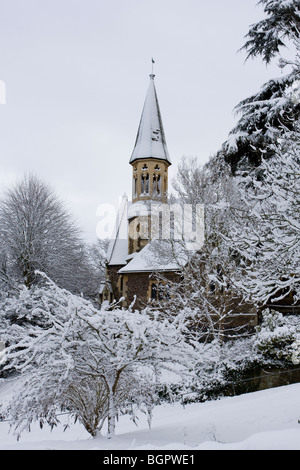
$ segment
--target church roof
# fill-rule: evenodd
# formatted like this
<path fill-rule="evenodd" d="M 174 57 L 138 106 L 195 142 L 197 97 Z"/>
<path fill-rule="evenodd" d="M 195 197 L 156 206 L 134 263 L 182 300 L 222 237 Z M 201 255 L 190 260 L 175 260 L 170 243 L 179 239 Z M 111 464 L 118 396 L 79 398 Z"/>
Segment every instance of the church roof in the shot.
<path fill-rule="evenodd" d="M 175 246 L 175 250 L 176 254 L 174 254 L 174 244 L 171 250 L 172 245 L 166 241 L 152 240 L 139 252 L 132 254 L 127 265 L 121 268 L 118 272 L 120 274 L 139 273 L 144 272 L 144 273 L 165 272 L 178 272 L 181 266 L 186 263 L 187 259 L 181 243 L 177 243 Z"/>
<path fill-rule="evenodd" d="M 155 75 L 151 74 L 150 77 L 150 82 L 143 109 L 136 140 L 133 152 L 130 159 L 130 163 L 132 163 L 138 159 L 147 159 L 151 158 L 164 160 L 171 164 L 166 142 L 162 121 L 157 95 L 154 83 L 154 79 Z"/>
<path fill-rule="evenodd" d="M 110 239 L 106 257 L 107 263 L 112 266 L 126 265 L 127 261 L 128 253 L 128 223 L 127 218 L 128 198 L 124 194 L 116 222 L 114 233 Z"/>

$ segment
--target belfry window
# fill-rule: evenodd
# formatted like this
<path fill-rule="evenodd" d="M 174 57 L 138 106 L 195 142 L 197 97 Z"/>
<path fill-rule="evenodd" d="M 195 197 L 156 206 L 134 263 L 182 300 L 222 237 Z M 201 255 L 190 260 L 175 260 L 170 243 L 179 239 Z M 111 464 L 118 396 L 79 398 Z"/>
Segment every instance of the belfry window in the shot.
<path fill-rule="evenodd" d="M 157 191 L 157 186 L 156 175 L 153 175 L 153 193 L 155 194 Z"/>
<path fill-rule="evenodd" d="M 153 174 L 153 193 L 156 194 L 160 194 L 161 192 L 161 179 L 160 175 Z"/>
<path fill-rule="evenodd" d="M 149 174 L 142 174 L 141 179 L 141 193 L 145 195 L 145 194 L 149 194 Z"/>
<path fill-rule="evenodd" d="M 145 184 L 144 175 L 141 175 L 141 193 L 143 194 L 145 191 Z"/>
<path fill-rule="evenodd" d="M 157 177 L 157 193 L 160 194 L 161 192 L 161 178 L 159 174 Z"/>

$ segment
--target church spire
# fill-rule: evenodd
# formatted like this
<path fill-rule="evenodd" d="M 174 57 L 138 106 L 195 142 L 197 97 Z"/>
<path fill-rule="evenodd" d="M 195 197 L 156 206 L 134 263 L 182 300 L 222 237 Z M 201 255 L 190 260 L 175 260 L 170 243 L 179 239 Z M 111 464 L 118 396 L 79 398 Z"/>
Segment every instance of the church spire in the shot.
<path fill-rule="evenodd" d="M 171 162 L 167 147 L 162 121 L 157 95 L 154 82 L 155 75 L 151 72 L 150 77 L 150 82 L 143 109 L 135 144 L 130 160 L 131 164 L 140 159 L 152 159 L 165 160 L 170 166 Z"/>

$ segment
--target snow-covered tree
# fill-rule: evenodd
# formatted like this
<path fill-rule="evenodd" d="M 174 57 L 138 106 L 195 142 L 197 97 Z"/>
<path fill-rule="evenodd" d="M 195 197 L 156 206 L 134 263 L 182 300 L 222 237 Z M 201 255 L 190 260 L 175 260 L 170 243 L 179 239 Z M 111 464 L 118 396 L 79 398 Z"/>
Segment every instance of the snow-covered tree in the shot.
<path fill-rule="evenodd" d="M 226 335 L 233 333 L 237 334 L 237 328 L 233 327 L 233 314 L 246 313 L 251 310 L 251 306 L 245 303 L 240 289 L 233 282 L 236 266 L 239 261 L 224 235 L 228 234 L 231 228 L 232 206 L 238 206 L 241 202 L 237 191 L 236 180 L 231 176 L 230 171 L 225 164 L 220 167 L 218 160 L 211 161 L 203 168 L 198 165 L 195 159 L 183 159 L 179 166 L 176 179 L 173 184 L 178 196 L 177 202 L 184 208 L 185 204 L 204 204 L 205 226 L 204 245 L 198 250 L 189 250 L 184 240 L 169 243 L 170 257 L 177 261 L 178 269 L 178 277 L 173 283 L 159 275 L 161 285 L 166 287 L 168 294 L 165 300 L 160 300 L 161 308 L 172 316 L 177 316 L 179 311 L 188 318 L 191 330 L 198 339 L 208 338 L 214 340 L 223 341 Z M 159 246 L 154 245 L 154 249 L 159 252 Z M 164 256 L 168 250 L 163 246 Z"/>
<path fill-rule="evenodd" d="M 239 285 L 251 299 L 261 305 L 271 302 L 275 303 L 289 295 L 294 297 L 295 302 L 300 300 L 300 273 L 299 269 L 300 249 L 300 134 L 298 129 L 296 132 L 287 132 L 279 138 L 278 142 L 273 144 L 271 148 L 273 155 L 272 159 L 263 159 L 259 169 L 260 179 L 251 173 L 246 177 L 239 178 L 241 197 L 244 201 L 246 209 L 237 215 L 231 231 L 231 243 L 238 252 L 244 264 L 240 266 L 240 276 Z"/>
<path fill-rule="evenodd" d="M 266 309 L 262 315 L 262 320 L 254 339 L 253 347 L 264 361 L 273 365 L 278 365 L 282 367 L 288 367 L 294 363 L 295 346 L 300 338 L 300 322 L 298 317 L 290 315 L 284 316 L 281 313 L 274 310 Z"/>
<path fill-rule="evenodd" d="M 109 243 L 109 239 L 98 239 L 93 243 L 87 247 L 88 253 L 90 260 L 91 264 L 94 269 L 98 274 L 99 280 L 103 280 L 105 278 L 106 266 L 105 262 L 106 260 L 106 255 Z M 100 285 L 100 282 L 97 283 Z"/>
<path fill-rule="evenodd" d="M 292 345 L 293 350 L 292 355 L 292 361 L 294 365 L 300 365 L 300 339 L 297 339 Z"/>
<path fill-rule="evenodd" d="M 47 327 L 35 325 L 26 328 L 21 325 L 5 328 L 0 332 L 1 338 L 9 345 L 6 351 L 7 364 L 21 373 L 22 388 L 13 399 L 9 407 L 9 414 L 13 425 L 21 431 L 33 421 L 38 420 L 54 425 L 58 422 L 57 414 L 58 410 L 67 410 L 83 423 L 87 430 L 94 436 L 103 425 L 104 421 L 108 421 L 108 436 L 113 437 L 117 415 L 123 411 L 134 411 L 134 407 L 139 407 L 151 413 L 156 383 L 162 370 L 171 370 L 178 374 L 187 372 L 191 365 L 192 348 L 185 343 L 182 336 L 182 326 L 179 321 L 159 321 L 156 314 L 151 319 L 146 312 L 135 312 L 123 310 L 107 311 L 96 310 L 88 301 L 59 288 L 48 280 L 48 286 L 29 290 L 30 297 L 35 290 L 34 306 L 28 305 L 29 315 L 38 316 L 43 324 L 47 323 Z M 20 298 L 15 300 L 16 311 L 20 306 Z"/>
<path fill-rule="evenodd" d="M 178 278 L 173 282 L 162 274 L 155 275 L 160 286 L 160 299 L 153 304 L 156 310 L 158 304 L 163 314 L 175 318 L 179 315 L 183 317 L 188 325 L 187 339 L 199 341 L 216 341 L 220 343 L 231 337 L 245 334 L 245 322 L 237 325 L 235 316 L 253 312 L 253 304 L 244 300 L 241 289 L 237 288 L 233 282 L 238 261 L 225 244 L 213 248 L 207 244 L 198 252 L 185 251 L 185 263 L 178 264 Z M 170 252 L 174 251 L 170 247 Z"/>
<path fill-rule="evenodd" d="M 300 27 L 300 8 L 298 0 L 261 0 L 257 3 L 263 6 L 266 14 L 266 18 L 251 26 L 249 31 L 246 36 L 247 40 L 242 49 L 245 49 L 247 53 L 247 58 L 261 56 L 264 61 L 268 63 L 280 53 L 281 48 L 286 47 L 289 41 L 299 37 Z"/>
<path fill-rule="evenodd" d="M 93 274 L 89 264 L 85 246 L 80 236 L 80 232 L 72 218 L 61 202 L 54 194 L 51 188 L 34 175 L 27 175 L 13 187 L 5 192 L 0 201 L 0 238 L 1 242 L 0 279 L 7 285 L 14 288 L 17 282 L 23 282 L 28 288 L 36 282 L 35 270 L 40 270 L 46 273 L 61 286 L 75 292 L 87 291 L 89 282 L 93 286 Z"/>
<path fill-rule="evenodd" d="M 224 156 L 225 161 L 229 162 L 234 175 L 241 170 L 248 171 L 258 166 L 261 163 L 262 149 L 265 153 L 265 157 L 270 157 L 273 155 L 271 151 L 270 144 L 274 141 L 274 137 L 283 126 L 293 130 L 295 119 L 299 118 L 300 104 L 293 102 L 293 95 L 286 93 L 293 85 L 299 77 L 295 75 L 288 75 L 288 76 L 272 79 L 263 85 L 259 91 L 253 95 L 239 103 L 235 108 L 236 114 L 240 115 L 237 125 L 230 131 L 229 136 L 222 149 L 219 153 L 219 157 Z"/>
<path fill-rule="evenodd" d="M 299 37 L 300 13 L 298 0 L 262 0 L 258 3 L 263 5 L 266 18 L 256 24 L 252 25 L 246 37 L 246 42 L 242 49 L 247 52 L 247 59 L 260 56 L 268 64 L 273 58 L 278 57 L 280 67 L 289 69 L 287 74 L 278 78 L 274 78 L 265 83 L 257 93 L 241 101 L 235 108 L 236 114 L 240 116 L 238 121 L 218 155 L 230 163 L 233 174 L 242 168 L 245 172 L 261 163 L 261 150 L 265 150 L 271 156 L 269 145 L 274 141 L 274 133 L 278 134 L 283 125 L 290 130 L 293 130 L 295 121 L 300 117 L 300 102 L 294 100 L 294 93 L 289 92 L 300 79 L 299 56 Z M 282 47 L 289 47 L 290 58 L 286 59 L 282 56 Z"/>
<path fill-rule="evenodd" d="M 268 370 L 276 374 L 276 370 L 293 369 L 299 364 L 300 348 L 300 316 L 284 315 L 278 312 L 267 309 L 262 313 L 262 320 L 254 333 L 244 338 L 237 337 L 233 340 L 221 343 L 217 341 L 206 343 L 198 343 L 197 348 L 195 370 L 195 375 L 177 392 L 183 394 L 182 398 L 185 402 L 196 401 L 204 401 L 214 399 L 229 393 L 239 394 L 257 390 L 261 382 L 261 375 L 265 376 Z"/>

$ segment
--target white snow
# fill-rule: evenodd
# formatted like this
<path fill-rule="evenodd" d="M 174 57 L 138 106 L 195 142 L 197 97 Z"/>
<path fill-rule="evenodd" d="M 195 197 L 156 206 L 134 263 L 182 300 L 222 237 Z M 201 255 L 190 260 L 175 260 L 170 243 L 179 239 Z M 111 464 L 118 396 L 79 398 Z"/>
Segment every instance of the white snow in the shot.
<path fill-rule="evenodd" d="M 160 110 L 155 87 L 154 82 L 154 76 L 152 75 L 143 109 L 135 145 L 130 161 L 132 163 L 138 159 L 147 159 L 152 158 L 165 160 L 171 164 L 171 162 L 166 143 Z"/>
<path fill-rule="evenodd" d="M 106 257 L 107 257 L 107 262 L 111 265 L 125 265 L 128 254 L 128 226 L 127 217 L 128 207 L 130 204 L 126 195 L 124 195 L 122 199 L 120 207 L 118 213 L 115 227 L 112 235 L 110 239 Z"/>
<path fill-rule="evenodd" d="M 0 422 L 0 450 L 38 449 L 95 450 L 184 450 L 188 451 L 211 450 L 300 450 L 300 425 L 297 421 L 300 417 L 300 383 L 288 386 L 276 388 L 234 397 L 228 397 L 215 401 L 183 406 L 178 403 L 173 405 L 169 404 L 157 406 L 154 411 L 151 431 L 148 427 L 146 417 L 141 413 L 138 428 L 125 416 L 121 417 L 117 424 L 116 435 L 112 440 L 104 437 L 91 438 L 80 424 L 72 424 L 64 433 L 63 428 L 68 421 L 67 415 L 61 415 L 61 425 L 51 431 L 48 427 L 40 429 L 38 424 L 32 425 L 31 432 L 24 433 L 19 441 L 9 430 L 9 422 Z M 15 381 L 0 381 L 0 402 L 5 402 L 10 396 L 15 385 Z"/>
<path fill-rule="evenodd" d="M 121 268 L 118 272 L 120 274 L 140 272 L 147 272 L 151 273 L 172 271 L 177 272 L 180 268 L 180 264 L 187 260 L 184 253 L 179 252 L 176 259 L 170 248 L 171 246 L 167 241 L 151 240 L 141 251 L 133 254 L 132 258 L 127 265 Z M 183 252 L 182 245 L 178 243 L 179 247 Z M 176 246 L 175 242 L 173 246 Z"/>

